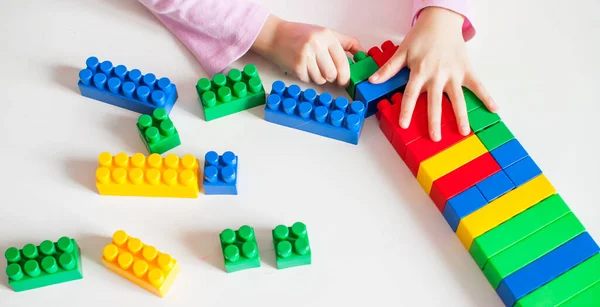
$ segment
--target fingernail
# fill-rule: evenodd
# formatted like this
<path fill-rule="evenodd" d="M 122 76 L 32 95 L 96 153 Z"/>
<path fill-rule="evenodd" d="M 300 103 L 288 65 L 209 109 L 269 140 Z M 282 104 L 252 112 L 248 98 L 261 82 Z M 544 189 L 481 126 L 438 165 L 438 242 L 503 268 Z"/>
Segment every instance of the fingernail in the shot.
<path fill-rule="evenodd" d="M 437 132 L 433 132 L 431 137 L 434 142 L 438 142 L 439 140 L 439 133 Z"/>
<path fill-rule="evenodd" d="M 379 74 L 375 74 L 371 76 L 370 79 L 371 81 L 375 81 L 379 79 Z"/>
<path fill-rule="evenodd" d="M 402 120 L 401 118 L 400 126 L 405 129 L 408 127 L 408 122 L 404 117 Z"/>
<path fill-rule="evenodd" d="M 468 135 L 470 131 L 470 127 L 467 125 L 461 125 L 460 129 L 462 134 L 464 135 Z"/>

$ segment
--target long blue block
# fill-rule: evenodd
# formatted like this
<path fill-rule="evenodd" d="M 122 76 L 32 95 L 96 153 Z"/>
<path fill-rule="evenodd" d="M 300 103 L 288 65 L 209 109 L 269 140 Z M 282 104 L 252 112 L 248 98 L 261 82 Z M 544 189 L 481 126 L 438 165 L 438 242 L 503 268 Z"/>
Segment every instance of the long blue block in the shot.
<path fill-rule="evenodd" d="M 91 56 L 86 61 L 86 68 L 80 71 L 78 86 L 82 96 L 97 100 L 126 109 L 143 114 L 151 114 L 157 108 L 164 108 L 169 114 L 178 97 L 176 85 L 172 83 L 168 78 L 163 78 L 157 79 L 155 75 L 151 73 L 142 75 L 141 71 L 137 69 L 129 70 L 123 65 L 114 66 L 110 61 L 99 62 L 98 58 Z"/>
<path fill-rule="evenodd" d="M 516 187 L 520 186 L 539 175 L 542 173 L 541 169 L 537 165 L 530 156 L 528 156 L 508 167 L 504 170 L 509 178 L 513 182 Z"/>
<path fill-rule="evenodd" d="M 520 143 L 517 139 L 513 139 L 495 149 L 491 151 L 492 155 L 501 168 L 504 169 L 513 164 L 528 156 L 527 152 Z"/>
<path fill-rule="evenodd" d="M 219 156 L 215 151 L 210 151 L 205 155 L 203 187 L 205 195 L 237 195 L 238 158 L 232 151 L 228 151 Z"/>
<path fill-rule="evenodd" d="M 476 184 L 477 187 L 485 199 L 490 202 L 506 193 L 516 187 L 506 174 L 502 170 Z"/>
<path fill-rule="evenodd" d="M 506 306 L 513 306 L 516 301 L 554 279 L 600 251 L 599 247 L 589 234 L 585 232 L 540 258 L 502 280 L 496 291 Z"/>
<path fill-rule="evenodd" d="M 453 197 L 448 200 L 444 209 L 443 214 L 444 217 L 452 229 L 455 233 L 461 219 L 466 216 L 484 206 L 488 203 L 476 186 L 474 186 Z"/>
<path fill-rule="evenodd" d="M 408 83 L 410 73 L 409 69 L 405 67 L 394 76 L 385 82 L 380 84 L 371 84 L 368 80 L 360 83 L 356 86 L 355 95 L 355 100 L 362 101 L 367 107 L 365 117 L 369 117 L 373 115 L 377 112 L 377 105 L 379 101 L 386 97 L 390 96 Z"/>
<path fill-rule="evenodd" d="M 331 94 L 325 93 L 318 95 L 314 89 L 307 89 L 303 92 L 298 85 L 291 85 L 287 88 L 282 81 L 275 81 L 265 106 L 265 120 L 277 124 L 334 139 L 353 144 L 358 144 L 364 121 L 365 105 L 359 101 L 350 102 L 344 97 L 339 97 L 334 100 Z"/>

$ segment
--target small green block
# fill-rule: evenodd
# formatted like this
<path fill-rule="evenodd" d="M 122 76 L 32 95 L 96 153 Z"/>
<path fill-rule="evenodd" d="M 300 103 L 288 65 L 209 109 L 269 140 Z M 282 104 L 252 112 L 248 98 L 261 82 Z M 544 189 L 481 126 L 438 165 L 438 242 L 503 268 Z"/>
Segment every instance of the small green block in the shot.
<path fill-rule="evenodd" d="M 261 105 L 265 103 L 266 97 L 262 82 L 259 76 L 256 66 L 252 64 L 247 64 L 242 71 L 235 69 L 230 70 L 227 76 L 223 74 L 216 74 L 212 81 L 207 78 L 203 78 L 198 81 L 196 88 L 199 98 L 203 107 L 206 121 L 212 120 L 229 115 Z"/>
<path fill-rule="evenodd" d="M 511 140 L 514 139 L 514 135 L 512 133 L 507 127 L 504 122 L 501 121 L 477 133 L 476 134 L 488 151 L 491 151 Z"/>
<path fill-rule="evenodd" d="M 465 101 L 466 103 L 467 112 L 470 112 L 484 105 L 483 103 L 472 91 L 465 87 L 462 87 Z"/>
<path fill-rule="evenodd" d="M 563 274 L 517 301 L 514 307 L 526 307 L 557 306 L 565 302 L 593 286 L 597 284 L 600 280 L 600 254 L 595 255 Z M 571 305 L 579 307 L 598 306 L 596 304 L 590 305 Z M 593 303 L 599 303 L 596 301 Z"/>
<path fill-rule="evenodd" d="M 224 260 L 225 268 L 228 273 L 234 272 L 247 269 L 260 267 L 260 256 L 255 235 L 254 228 L 243 224 L 237 231 L 230 229 L 225 229 L 220 235 L 220 239 Z"/>
<path fill-rule="evenodd" d="M 150 153 L 162 154 L 180 145 L 181 144 L 178 132 L 164 108 L 158 108 L 153 111 L 152 116 L 146 114 L 142 115 L 138 118 L 137 126 L 139 134 L 146 147 Z"/>
<path fill-rule="evenodd" d="M 283 269 L 298 266 L 311 264 L 311 250 L 306 225 L 300 222 L 296 222 L 290 227 L 283 225 L 279 225 L 272 230 L 273 241 L 276 255 L 277 269 Z"/>
<path fill-rule="evenodd" d="M 79 279 L 83 279 L 82 268 L 82 260 L 80 256 L 80 250 L 75 240 L 67 237 L 61 237 L 56 243 L 49 240 L 44 241 L 38 246 L 31 244 L 27 244 L 20 250 L 14 247 L 8 248 L 5 253 L 5 258 L 7 261 L 6 273 L 8 277 L 8 284 L 17 292 L 24 291 Z"/>
<path fill-rule="evenodd" d="M 585 228 L 573 213 L 569 213 L 558 220 L 517 243 L 500 253 L 490 259 L 482 271 L 492 285 L 496 290 L 501 280 L 548 253 L 585 231 Z"/>
<path fill-rule="evenodd" d="M 493 125 L 501 120 L 498 114 L 490 112 L 486 107 L 480 107 L 468 113 L 469 121 L 472 131 L 476 133 L 481 131 L 488 127 Z"/>
<path fill-rule="evenodd" d="M 488 260 L 501 252 L 562 217 L 571 211 L 567 205 L 559 194 L 555 194 L 493 229 L 475 239 L 470 249 L 470 254 L 481 270 L 484 268 Z"/>
<path fill-rule="evenodd" d="M 600 282 L 596 282 L 595 284 L 577 295 L 560 306 L 563 307 L 572 307 L 591 306 L 595 306 L 600 304 Z"/>
<path fill-rule="evenodd" d="M 355 96 L 355 89 L 357 84 L 362 82 L 366 80 L 377 71 L 379 67 L 371 56 L 367 56 L 364 52 L 360 51 L 354 55 L 354 63 L 349 57 L 348 59 L 350 66 L 350 83 L 345 89 L 353 100 Z"/>

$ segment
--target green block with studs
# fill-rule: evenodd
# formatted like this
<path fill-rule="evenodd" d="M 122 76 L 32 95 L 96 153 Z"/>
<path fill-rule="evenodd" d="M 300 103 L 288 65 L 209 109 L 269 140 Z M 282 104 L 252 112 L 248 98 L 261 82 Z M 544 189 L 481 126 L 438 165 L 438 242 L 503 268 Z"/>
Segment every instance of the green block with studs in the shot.
<path fill-rule="evenodd" d="M 266 100 L 265 93 L 262 82 L 259 76 L 256 66 L 252 64 L 247 64 L 242 71 L 235 69 L 230 70 L 227 76 L 220 73 L 215 75 L 212 81 L 207 78 L 203 78 L 198 81 L 196 88 L 198 95 L 204 110 L 205 120 L 209 121 L 255 107 L 264 104 Z"/>
<path fill-rule="evenodd" d="M 361 51 L 356 53 L 353 57 L 354 61 L 348 57 L 350 68 L 350 81 L 346 89 L 351 98 L 354 99 L 355 95 L 355 89 L 357 84 L 362 82 L 366 80 L 377 71 L 379 67 L 371 56 L 366 56 L 368 55 Z"/>
<path fill-rule="evenodd" d="M 83 278 L 82 261 L 80 254 L 80 249 L 75 240 L 67 237 L 61 237 L 56 243 L 49 240 L 44 241 L 38 246 L 31 244 L 27 244 L 20 250 L 14 247 L 8 248 L 5 253 L 5 258 L 7 261 L 6 273 L 8 277 L 8 284 L 17 292 L 29 290 L 70 281 L 81 279 Z"/>
<path fill-rule="evenodd" d="M 229 273 L 247 269 L 260 267 L 260 256 L 254 230 L 251 226 L 243 225 L 236 232 L 232 229 L 225 229 L 220 235 L 220 239 L 224 260 L 225 271 Z"/>
<path fill-rule="evenodd" d="M 178 132 L 165 109 L 161 108 L 158 108 L 153 111 L 152 115 L 143 114 L 138 119 L 137 126 L 139 134 L 146 147 L 151 154 L 153 153 L 162 154 L 180 145 L 181 144 Z"/>
<path fill-rule="evenodd" d="M 298 266 L 307 265 L 311 264 L 311 250 L 306 225 L 301 222 L 296 222 L 290 227 L 283 225 L 279 225 L 272 230 L 273 242 L 276 255 L 277 269 L 283 269 Z"/>

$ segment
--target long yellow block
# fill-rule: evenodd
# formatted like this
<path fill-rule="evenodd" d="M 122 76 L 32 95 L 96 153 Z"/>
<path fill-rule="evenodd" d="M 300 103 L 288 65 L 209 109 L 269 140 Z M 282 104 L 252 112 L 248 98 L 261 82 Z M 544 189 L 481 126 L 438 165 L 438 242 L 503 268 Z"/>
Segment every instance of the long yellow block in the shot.
<path fill-rule="evenodd" d="M 544 174 L 538 176 L 530 181 L 498 198 L 485 206 L 465 217 L 460 222 L 456 234 L 459 238 L 468 251 L 472 244 L 474 239 L 515 216 L 557 192 L 556 191 Z"/>
<path fill-rule="evenodd" d="M 427 194 L 429 194 L 434 181 L 487 152 L 486 148 L 475 134 L 426 160 L 421 163 L 417 175 L 417 180 L 420 184 Z"/>

